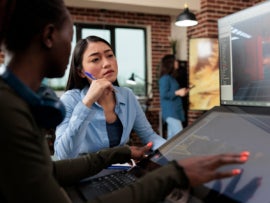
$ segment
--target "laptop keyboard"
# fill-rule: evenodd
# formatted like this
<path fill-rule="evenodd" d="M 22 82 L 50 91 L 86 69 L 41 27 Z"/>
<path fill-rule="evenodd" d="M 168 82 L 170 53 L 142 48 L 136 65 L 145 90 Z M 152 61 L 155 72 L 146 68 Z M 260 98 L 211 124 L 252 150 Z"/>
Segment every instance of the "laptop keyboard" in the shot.
<path fill-rule="evenodd" d="M 114 173 L 100 177 L 92 179 L 84 183 L 79 185 L 79 190 L 82 194 L 85 200 L 89 200 L 93 199 L 98 196 L 108 193 L 121 188 L 132 183 L 137 179 L 134 175 L 130 174 L 126 171 L 119 171 Z"/>

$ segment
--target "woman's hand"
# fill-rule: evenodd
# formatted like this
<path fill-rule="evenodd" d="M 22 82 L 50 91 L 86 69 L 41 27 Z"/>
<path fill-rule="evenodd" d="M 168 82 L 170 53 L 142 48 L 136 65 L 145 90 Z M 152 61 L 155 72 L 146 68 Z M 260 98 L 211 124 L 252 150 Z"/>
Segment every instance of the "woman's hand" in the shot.
<path fill-rule="evenodd" d="M 220 179 L 237 175 L 241 173 L 241 169 L 225 170 L 217 170 L 219 167 L 232 164 L 241 164 L 245 163 L 248 159 L 250 153 L 246 151 L 238 154 L 223 154 L 208 156 L 193 157 L 186 159 L 185 159 L 178 161 L 178 164 L 183 167 L 187 177 L 188 177 L 190 184 L 190 186 L 197 186 L 213 180 L 216 179 Z"/>
<path fill-rule="evenodd" d="M 148 144 L 142 147 L 134 146 L 130 146 L 131 154 L 131 158 L 137 161 L 138 161 L 144 157 L 145 157 L 147 152 L 149 152 L 153 145 L 153 144 L 154 143 L 150 142 Z"/>
<path fill-rule="evenodd" d="M 181 88 L 175 91 L 175 95 L 183 97 L 187 95 L 189 91 L 189 88 Z"/>
<path fill-rule="evenodd" d="M 87 93 L 83 99 L 83 101 L 82 101 L 85 105 L 89 107 L 95 102 L 105 93 L 112 92 L 114 89 L 112 83 L 108 80 L 104 78 L 100 79 L 91 81 L 91 84 Z"/>

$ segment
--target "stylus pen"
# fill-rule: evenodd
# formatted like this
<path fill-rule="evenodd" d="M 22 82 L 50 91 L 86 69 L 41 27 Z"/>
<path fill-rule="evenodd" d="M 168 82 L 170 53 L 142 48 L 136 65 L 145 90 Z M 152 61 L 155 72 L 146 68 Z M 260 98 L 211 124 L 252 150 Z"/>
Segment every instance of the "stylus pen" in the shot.
<path fill-rule="evenodd" d="M 90 73 L 85 71 L 85 73 L 90 79 L 95 80 L 97 79 Z"/>

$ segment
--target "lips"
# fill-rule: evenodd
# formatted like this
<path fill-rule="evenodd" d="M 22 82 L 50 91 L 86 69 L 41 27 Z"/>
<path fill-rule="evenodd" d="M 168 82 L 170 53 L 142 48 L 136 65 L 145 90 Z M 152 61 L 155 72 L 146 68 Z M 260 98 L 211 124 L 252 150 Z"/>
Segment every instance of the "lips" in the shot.
<path fill-rule="evenodd" d="M 114 73 L 114 71 L 113 70 L 109 70 L 103 74 L 104 76 L 108 75 L 112 73 Z"/>

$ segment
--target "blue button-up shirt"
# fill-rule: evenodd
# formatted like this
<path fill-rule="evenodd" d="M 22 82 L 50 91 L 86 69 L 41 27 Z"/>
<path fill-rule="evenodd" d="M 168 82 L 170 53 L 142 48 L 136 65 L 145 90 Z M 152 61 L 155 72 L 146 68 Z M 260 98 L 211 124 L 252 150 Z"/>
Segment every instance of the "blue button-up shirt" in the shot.
<path fill-rule="evenodd" d="M 75 89 L 67 91 L 60 98 L 64 104 L 66 109 L 66 115 L 63 121 L 56 129 L 56 137 L 54 145 L 55 155 L 60 159 L 75 157 L 82 153 L 94 152 L 109 147 L 109 140 L 106 128 L 106 118 L 102 107 L 96 102 L 89 108 L 82 103 L 82 100 L 85 96 L 89 87 L 85 87 L 83 90 Z M 138 101 L 132 91 L 128 88 L 115 86 L 116 92 L 115 90 L 116 101 L 115 112 L 122 123 L 123 127 L 123 131 L 120 143 L 119 145 L 125 145 L 129 140 L 131 131 L 134 130 L 140 138 L 143 144 L 153 141 L 153 150 L 157 149 L 160 146 L 167 141 L 155 133 L 147 119 Z"/>

